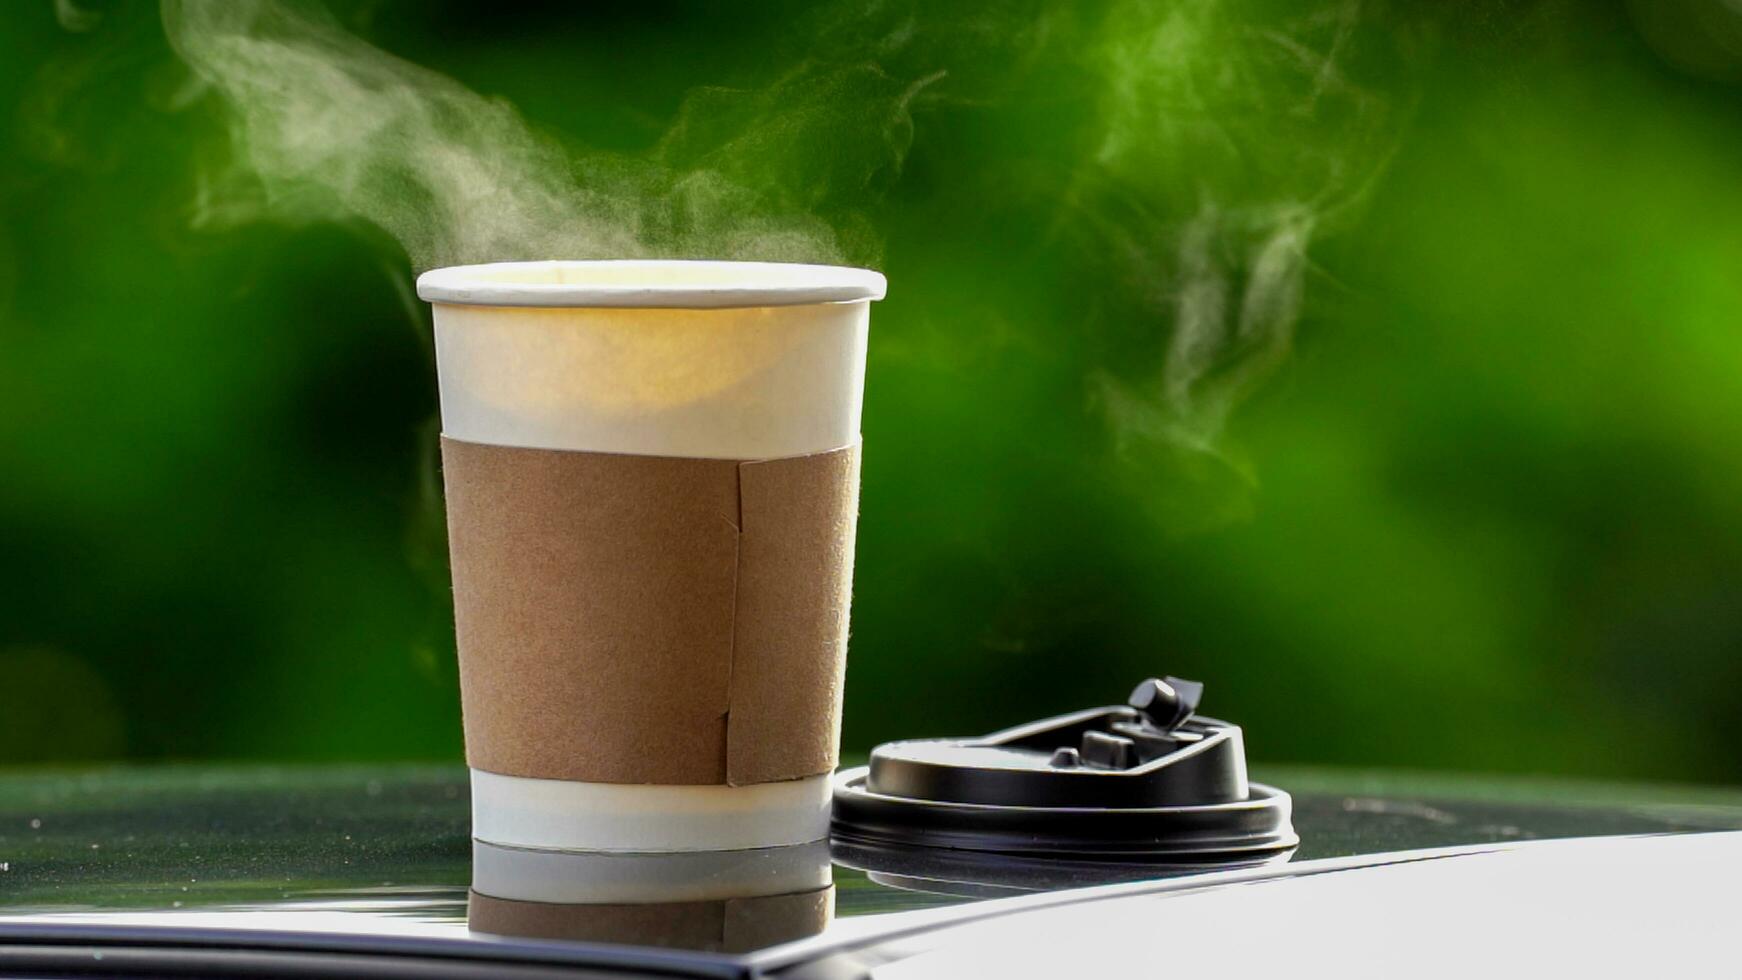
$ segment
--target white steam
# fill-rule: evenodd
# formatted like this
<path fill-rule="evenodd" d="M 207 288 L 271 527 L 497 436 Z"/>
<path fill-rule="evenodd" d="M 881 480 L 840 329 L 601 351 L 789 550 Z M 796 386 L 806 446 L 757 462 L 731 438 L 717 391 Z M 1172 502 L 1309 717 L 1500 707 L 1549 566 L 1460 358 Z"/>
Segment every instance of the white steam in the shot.
<path fill-rule="evenodd" d="M 449 78 L 384 52 L 353 35 L 319 7 L 266 0 L 164 0 L 163 23 L 176 52 L 228 104 L 233 165 L 204 176 L 195 209 L 199 224 L 227 226 L 268 214 L 282 220 L 314 221 L 355 217 L 379 226 L 399 241 L 416 267 L 531 258 L 633 257 L 653 254 L 820 261 L 866 258 L 864 235 L 843 242 L 835 222 L 817 216 L 827 194 L 857 175 L 793 174 L 806 188 L 803 201 L 747 164 L 743 139 L 814 141 L 830 137 L 829 129 L 857 128 L 874 143 L 851 147 L 863 166 L 898 167 L 912 134 L 906 107 L 917 87 L 864 69 L 818 78 L 800 68 L 776 86 L 782 107 L 822 118 L 772 119 L 773 108 L 731 92 L 703 91 L 713 109 L 757 108 L 754 131 L 698 137 L 691 110 L 648 159 L 629 160 L 601 153 L 576 155 L 532 128 L 509 103 L 479 95 Z M 822 106 L 817 99 L 846 94 L 840 105 Z"/>
<path fill-rule="evenodd" d="M 1229 255 L 1225 248 L 1243 219 L 1207 205 L 1189 221 L 1181 235 L 1177 252 L 1177 285 L 1171 294 L 1172 332 L 1161 367 L 1154 378 L 1143 384 L 1126 383 L 1107 371 L 1093 376 L 1094 391 L 1127 446 L 1132 438 L 1167 442 L 1194 452 L 1215 453 L 1233 410 L 1285 361 L 1293 345 L 1295 323 L 1299 320 L 1307 266 L 1307 254 L 1317 215 L 1310 207 L 1281 205 L 1244 219 L 1252 227 L 1242 236 L 1250 241 Z"/>
<path fill-rule="evenodd" d="M 1408 57 L 1409 36 L 1387 26 L 1383 0 L 1241 3 L 1230 0 L 1123 0 L 1081 5 L 1025 0 L 993 14 L 893 2 L 824 10 L 810 56 L 760 90 L 695 89 L 663 138 L 639 157 L 577 151 L 537 132 L 509 105 L 368 45 L 319 9 L 282 0 L 164 0 L 163 23 L 178 54 L 227 105 L 231 155 L 202 185 L 195 213 L 204 224 L 360 218 L 391 233 L 418 267 L 527 258 L 687 256 L 871 263 L 881 257 L 877 227 L 858 209 L 898 176 L 915 134 L 910 108 L 951 67 L 950 95 L 931 104 L 1058 138 L 969 176 L 989 188 L 1044 183 L 1060 204 L 1057 228 L 1036 229 L 1037 239 L 1106 289 L 1076 327 L 1103 335 L 1115 352 L 1088 373 L 1091 400 L 1109 422 L 1119 456 L 1172 486 L 1166 467 L 1203 473 L 1231 498 L 1251 480 L 1226 437 L 1232 414 L 1288 357 L 1303 310 L 1314 242 L 1353 213 L 1396 140 L 1396 113 L 1361 76 L 1386 77 L 1386 57 Z M 1052 125 L 1055 109 L 1083 125 Z"/>
<path fill-rule="evenodd" d="M 1396 113 L 1376 91 L 1355 81 L 1354 66 L 1376 46 L 1391 44 L 1372 4 L 1354 0 L 1302 5 L 1256 22 L 1224 0 L 1184 0 L 1161 6 L 1128 1 L 1115 6 L 1101 60 L 1105 80 L 1104 131 L 1093 165 L 1079 179 L 1072 196 L 1107 217 L 1097 223 L 1145 297 L 1139 309 L 1121 312 L 1172 323 L 1169 341 L 1155 362 L 1094 373 L 1090 393 L 1113 425 L 1120 451 L 1129 456 L 1151 447 L 1215 461 L 1243 482 L 1250 478 L 1224 441 L 1231 413 L 1286 361 L 1300 319 L 1315 237 L 1351 214 L 1381 171 L 1396 137 Z M 1158 237 L 1158 223 L 1173 229 Z"/>

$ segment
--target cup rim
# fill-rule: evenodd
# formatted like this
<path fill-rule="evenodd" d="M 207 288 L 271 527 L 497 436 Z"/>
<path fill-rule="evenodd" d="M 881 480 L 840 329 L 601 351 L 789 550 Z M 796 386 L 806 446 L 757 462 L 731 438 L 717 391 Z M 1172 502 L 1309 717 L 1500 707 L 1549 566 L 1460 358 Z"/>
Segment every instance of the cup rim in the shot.
<path fill-rule="evenodd" d="M 478 306 L 640 308 L 737 308 L 863 302 L 883 299 L 886 291 L 886 277 L 872 270 L 842 266 L 721 260 L 614 259 L 610 260 L 554 260 L 490 263 L 439 268 L 425 272 L 417 278 L 417 296 L 435 304 Z"/>

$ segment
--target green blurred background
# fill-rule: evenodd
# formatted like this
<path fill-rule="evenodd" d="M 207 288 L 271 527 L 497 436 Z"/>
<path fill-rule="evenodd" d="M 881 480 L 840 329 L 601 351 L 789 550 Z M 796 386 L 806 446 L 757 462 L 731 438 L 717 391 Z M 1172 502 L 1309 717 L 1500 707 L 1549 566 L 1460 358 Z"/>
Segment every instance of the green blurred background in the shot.
<path fill-rule="evenodd" d="M 1243 722 L 1255 759 L 1737 782 L 1742 716 L 1742 12 L 1732 0 L 1422 4 L 1251 2 L 932 4 L 332 3 L 339 21 L 372 43 L 512 105 L 574 152 L 722 174 L 754 192 L 735 208 L 805 212 L 839 232 L 839 258 L 883 268 L 891 293 L 873 312 L 863 499 L 844 737 L 849 751 L 892 737 L 974 732 L 1119 697 L 1142 675 L 1167 671 L 1208 681 L 1207 710 Z M 172 758 L 337 759 L 459 758 L 458 706 L 434 440 L 436 407 L 427 311 L 410 296 L 411 262 L 379 229 L 277 210 L 209 177 L 226 160 L 228 108 L 175 57 L 155 3 L 42 1 L 0 9 L 0 707 L 0 763 Z"/>

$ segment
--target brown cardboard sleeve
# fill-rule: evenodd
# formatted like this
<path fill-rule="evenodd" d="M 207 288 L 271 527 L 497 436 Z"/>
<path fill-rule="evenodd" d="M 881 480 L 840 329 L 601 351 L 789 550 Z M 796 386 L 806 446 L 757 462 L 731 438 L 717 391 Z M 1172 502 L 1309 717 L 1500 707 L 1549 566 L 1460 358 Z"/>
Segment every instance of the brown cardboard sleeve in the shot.
<path fill-rule="evenodd" d="M 859 478 L 859 447 L 784 459 L 745 461 L 640 456 L 495 446 L 442 439 L 467 759 L 473 768 L 509 775 L 598 782 L 741 785 L 827 773 L 836 763 Z"/>
<path fill-rule="evenodd" d="M 834 907 L 834 885 L 812 891 L 781 895 L 669 903 L 631 904 L 561 904 L 502 899 L 471 891 L 468 902 L 468 927 L 473 931 L 505 936 L 627 944 L 726 952 L 747 952 L 821 933 L 831 921 Z"/>

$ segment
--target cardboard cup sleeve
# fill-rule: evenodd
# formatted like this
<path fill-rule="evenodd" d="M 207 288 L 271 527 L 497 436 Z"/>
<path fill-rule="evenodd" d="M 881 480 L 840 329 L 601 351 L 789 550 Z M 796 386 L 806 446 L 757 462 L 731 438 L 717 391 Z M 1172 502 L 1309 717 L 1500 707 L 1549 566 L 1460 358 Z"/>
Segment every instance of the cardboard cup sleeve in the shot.
<path fill-rule="evenodd" d="M 602 783 L 744 786 L 820 775 L 835 768 L 859 482 L 860 446 L 780 459 L 746 460 L 683 458 L 488 445 L 444 437 L 442 443 L 467 757 L 473 769 L 511 776 Z"/>

